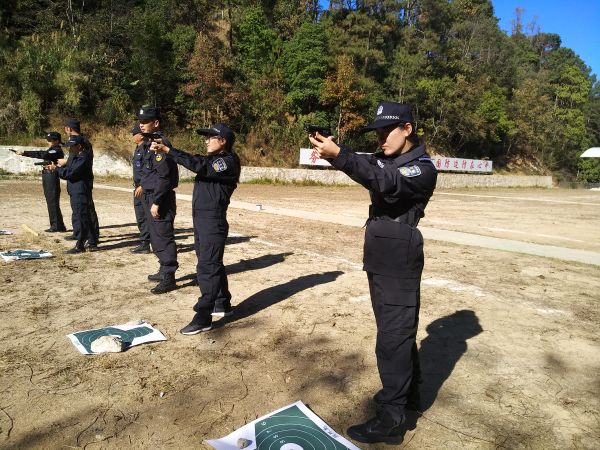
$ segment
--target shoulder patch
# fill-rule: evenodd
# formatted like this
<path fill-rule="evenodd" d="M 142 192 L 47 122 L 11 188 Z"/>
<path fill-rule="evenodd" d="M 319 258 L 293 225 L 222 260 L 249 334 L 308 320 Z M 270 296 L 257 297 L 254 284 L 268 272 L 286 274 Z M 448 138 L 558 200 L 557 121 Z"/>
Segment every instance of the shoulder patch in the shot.
<path fill-rule="evenodd" d="M 162 154 L 156 154 L 155 159 L 158 162 L 160 162 L 163 158 Z"/>
<path fill-rule="evenodd" d="M 226 170 L 227 168 L 227 166 L 223 158 L 219 158 L 212 162 L 212 168 L 213 168 L 215 172 L 221 172 Z"/>
<path fill-rule="evenodd" d="M 401 174 L 405 177 L 415 177 L 421 175 L 421 170 L 418 166 L 414 165 L 413 166 L 409 166 L 401 167 L 398 169 Z"/>

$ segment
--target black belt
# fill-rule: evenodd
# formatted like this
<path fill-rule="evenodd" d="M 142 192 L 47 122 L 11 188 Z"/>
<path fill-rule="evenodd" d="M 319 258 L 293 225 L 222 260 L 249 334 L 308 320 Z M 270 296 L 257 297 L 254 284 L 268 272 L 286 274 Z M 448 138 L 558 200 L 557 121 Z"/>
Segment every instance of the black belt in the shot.
<path fill-rule="evenodd" d="M 417 215 L 415 210 L 411 210 L 407 212 L 398 216 L 393 216 L 382 214 L 376 215 L 369 217 L 369 220 L 387 220 L 410 225 L 410 226 L 415 227 L 418 225 L 420 219 Z"/>
<path fill-rule="evenodd" d="M 408 214 L 404 214 L 404 215 L 393 217 L 385 215 L 377 216 L 372 217 L 372 219 L 376 219 L 389 220 L 401 223 L 408 223 Z"/>

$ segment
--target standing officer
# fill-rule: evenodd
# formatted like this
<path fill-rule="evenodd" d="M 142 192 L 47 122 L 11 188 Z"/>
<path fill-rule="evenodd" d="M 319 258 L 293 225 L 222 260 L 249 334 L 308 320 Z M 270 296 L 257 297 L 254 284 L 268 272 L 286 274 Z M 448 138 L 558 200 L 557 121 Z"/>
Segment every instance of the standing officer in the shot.
<path fill-rule="evenodd" d="M 212 316 L 222 317 L 232 314 L 231 295 L 228 289 L 228 282 L 223 260 L 224 249 L 229 228 L 226 215 L 231 196 L 236 188 L 240 174 L 240 160 L 233 150 L 235 135 L 228 126 L 217 122 L 212 128 L 196 130 L 200 134 L 206 136 L 207 156 L 193 155 L 164 144 L 154 142 L 150 148 L 158 154 L 164 153 L 169 155 L 179 164 L 196 173 L 193 195 L 193 216 L 195 249 L 197 257 L 197 280 L 202 294 L 193 308 L 196 313 L 191 322 L 180 331 L 185 335 L 191 335 L 210 330 L 212 326 Z"/>
<path fill-rule="evenodd" d="M 160 283 L 150 291 L 155 294 L 160 294 L 168 292 L 176 288 L 175 279 L 175 273 L 178 267 L 177 254 L 174 232 L 174 221 L 176 213 L 176 195 L 174 190 L 178 185 L 179 176 L 177 164 L 170 155 L 165 155 L 149 151 L 152 141 L 158 139 L 167 146 L 172 146 L 160 129 L 160 114 L 157 108 L 144 105 L 139 111 L 138 118 L 144 139 L 143 146 L 144 150 L 140 184 L 145 195 L 144 207 L 149 230 L 152 249 L 159 260 L 160 266 L 158 273 L 149 275 L 147 279 Z"/>
<path fill-rule="evenodd" d="M 89 206 L 88 210 L 90 215 L 90 220 L 92 224 L 92 229 L 91 231 L 94 236 L 94 242 L 99 243 L 99 223 L 95 207 L 92 196 L 93 184 L 93 164 L 94 154 L 92 145 L 87 136 L 81 134 L 79 121 L 75 119 L 67 119 L 64 124 L 66 136 L 81 136 L 82 140 L 83 150 L 87 155 L 92 167 L 92 173 L 89 194 Z M 74 236 L 66 239 L 74 240 Z"/>
<path fill-rule="evenodd" d="M 84 141 L 82 137 L 77 135 L 72 135 L 64 145 L 69 148 L 69 157 L 64 168 L 62 165 L 64 160 L 58 160 L 58 166 L 53 163 L 47 166 L 48 170 L 56 171 L 60 178 L 67 180 L 67 190 L 70 196 L 72 212 L 73 231 L 76 237 L 76 243 L 75 247 L 65 253 L 74 254 L 85 252 L 85 243 L 87 240 L 88 245 L 87 247 L 88 251 L 97 251 L 97 241 L 92 229 L 91 216 L 89 211 L 90 205 L 92 180 L 93 178 L 91 161 L 88 155 L 84 150 Z"/>
<path fill-rule="evenodd" d="M 48 211 L 50 224 L 50 228 L 44 231 L 49 232 L 64 232 L 66 231 L 60 206 L 60 195 L 61 191 L 59 178 L 56 172 L 43 168 L 42 173 L 42 183 Z M 64 157 L 64 153 L 61 146 L 61 134 L 57 132 L 48 132 L 46 138 L 49 143 L 49 150 L 40 150 L 26 151 L 20 150 L 16 152 L 19 155 L 44 160 L 45 165 L 55 162 Z"/>
<path fill-rule="evenodd" d="M 320 156 L 329 159 L 332 165 L 369 190 L 371 201 L 365 235 L 363 264 L 367 273 L 372 304 L 377 325 L 376 356 L 382 388 L 374 397 L 378 415 L 365 423 L 349 427 L 348 436 L 360 442 L 398 444 L 402 442 L 404 432 L 401 428 L 407 407 L 415 408 L 418 397 L 418 385 L 420 374 L 416 340 L 420 303 L 420 283 L 424 260 L 422 235 L 416 227 L 435 188 L 437 172 L 423 145 L 419 145 L 410 105 L 391 102 L 383 102 L 378 105 L 374 121 L 364 131 L 376 131 L 381 152 L 370 155 L 358 155 L 317 133 L 308 138 Z"/>
<path fill-rule="evenodd" d="M 144 205 L 146 196 L 141 186 L 141 176 L 144 155 L 146 151 L 144 147 L 144 138 L 140 126 L 136 123 L 131 131 L 133 141 L 136 145 L 132 158 L 134 192 L 133 193 L 133 202 L 137 225 L 140 232 L 140 244 L 129 251 L 132 253 L 141 254 L 151 253 L 150 246 L 150 233 Z"/>

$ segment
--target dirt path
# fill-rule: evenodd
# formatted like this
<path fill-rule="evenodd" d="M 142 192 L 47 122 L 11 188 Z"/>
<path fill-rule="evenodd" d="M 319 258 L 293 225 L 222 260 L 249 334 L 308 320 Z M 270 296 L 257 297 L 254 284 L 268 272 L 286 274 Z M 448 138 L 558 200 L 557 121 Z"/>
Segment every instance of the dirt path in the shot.
<path fill-rule="evenodd" d="M 426 239 L 448 242 L 461 245 L 473 246 L 505 251 L 514 252 L 589 264 L 600 266 L 600 252 L 595 252 L 548 245 L 543 245 L 515 240 L 505 239 L 471 233 L 466 233 L 429 227 L 419 227 Z M 364 217 L 359 217 L 279 207 L 260 203 L 253 203 L 234 200 L 229 207 L 249 211 L 258 211 L 262 213 L 325 222 L 342 225 L 363 227 L 365 222 Z M 517 201 L 538 201 L 572 205 L 589 206 L 600 208 L 600 203 L 566 201 L 547 199 L 538 199 L 530 197 L 485 196 L 478 195 L 441 193 L 440 195 L 463 195 L 471 197 L 501 199 L 511 199 Z M 97 184 L 95 188 L 128 192 L 131 189 L 105 184 Z M 191 201 L 192 197 L 188 194 L 178 194 L 178 200 Z"/>
<path fill-rule="evenodd" d="M 374 327 L 365 274 L 361 271 L 362 231 L 360 227 L 254 211 L 256 202 L 268 208 L 295 209 L 352 219 L 364 219 L 368 199 L 363 189 L 242 185 L 233 198 L 250 209 L 231 208 L 229 215 L 231 230 L 225 257 L 236 313 L 213 331 L 193 337 L 181 336 L 177 330 L 189 320 L 198 289 L 194 284 L 195 257 L 192 246 L 190 202 L 180 200 L 176 222 L 179 253 L 178 290 L 162 296 L 151 296 L 145 276 L 158 267 L 153 255 L 135 256 L 126 251 L 137 243 L 130 191 L 95 189 L 95 199 L 102 228 L 101 252 L 72 256 L 63 254 L 71 245 L 59 236 L 42 233 L 37 238 L 21 230 L 22 223 L 40 232 L 48 225 L 40 182 L 0 181 L 0 228 L 14 230 L 13 236 L 0 236 L 0 250 L 28 247 L 49 249 L 56 255 L 55 259 L 1 264 L 0 337 L 0 448 L 202 448 L 201 440 L 221 436 L 257 417 L 300 398 L 339 432 L 372 414 L 371 397 L 379 386 L 374 357 Z M 600 351 L 598 327 L 600 320 L 600 270 L 594 265 L 429 239 L 426 243 L 426 263 L 422 291 L 422 311 L 418 338 L 424 374 L 423 392 L 425 412 L 405 435 L 404 449 L 593 448 L 600 447 Z M 600 251 L 598 192 L 533 190 L 469 191 L 479 197 L 438 196 L 431 204 L 423 226 L 433 228 L 442 220 L 446 230 L 576 250 Z M 149 320 L 169 338 L 166 342 L 136 347 L 124 353 L 82 357 L 64 335 L 74 331 L 141 319 Z M 535 201 L 536 197 L 591 205 Z M 178 191 L 190 196 L 192 186 L 184 183 Z M 69 214 L 67 198 L 63 196 L 63 213 Z M 534 199 L 485 198 L 490 196 Z"/>

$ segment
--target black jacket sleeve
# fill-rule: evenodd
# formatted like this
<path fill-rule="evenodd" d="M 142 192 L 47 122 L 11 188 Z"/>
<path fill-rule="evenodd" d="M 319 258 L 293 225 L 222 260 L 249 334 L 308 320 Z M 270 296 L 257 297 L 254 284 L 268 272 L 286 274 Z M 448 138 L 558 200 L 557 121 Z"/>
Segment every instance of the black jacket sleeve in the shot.
<path fill-rule="evenodd" d="M 57 169 L 57 172 L 60 178 L 73 182 L 79 181 L 85 178 L 86 171 L 89 157 L 83 150 L 80 154 L 74 157 L 70 157 L 68 162 L 66 166 Z"/>
<path fill-rule="evenodd" d="M 32 150 L 28 151 L 24 151 L 23 156 L 31 158 L 41 159 L 48 160 L 48 151 L 46 150 Z"/>
<path fill-rule="evenodd" d="M 197 173 L 200 179 L 225 183 L 237 183 L 240 173 L 240 167 L 239 162 L 235 155 L 231 153 L 221 153 L 217 155 L 193 155 L 181 150 L 173 148 L 168 153 L 173 157 L 174 161 L 191 171 Z"/>
<path fill-rule="evenodd" d="M 399 198 L 409 198 L 416 201 L 426 200 L 431 196 L 436 184 L 437 172 L 433 164 L 429 161 L 422 161 L 416 160 L 411 164 L 418 165 L 420 174 L 416 176 L 404 175 L 400 169 L 394 164 L 385 165 L 381 167 L 378 163 L 378 158 L 371 154 L 356 154 L 343 147 L 338 156 L 330 161 L 333 166 L 342 171 L 355 181 L 371 191 L 385 196 Z"/>

